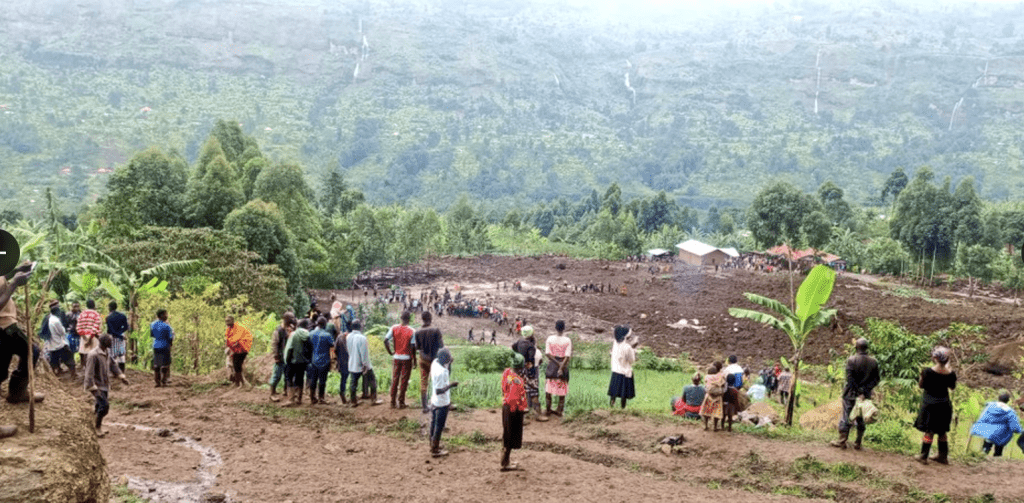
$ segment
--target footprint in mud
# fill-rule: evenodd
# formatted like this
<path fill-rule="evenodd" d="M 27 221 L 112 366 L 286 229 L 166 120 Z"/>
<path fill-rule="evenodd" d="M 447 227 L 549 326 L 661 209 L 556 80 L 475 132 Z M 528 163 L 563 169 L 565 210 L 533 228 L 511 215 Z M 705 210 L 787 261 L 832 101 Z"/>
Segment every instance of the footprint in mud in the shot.
<path fill-rule="evenodd" d="M 214 470 L 222 464 L 222 457 L 216 449 L 201 444 L 194 439 L 165 429 L 146 426 L 118 423 L 108 423 L 109 426 L 156 433 L 160 437 L 168 437 L 197 452 L 201 458 L 194 477 L 186 482 L 173 482 L 154 480 L 126 475 L 128 488 L 143 498 L 153 502 L 197 503 L 230 502 L 230 498 L 221 494 L 214 494 L 206 492 L 215 484 L 217 476 Z"/>

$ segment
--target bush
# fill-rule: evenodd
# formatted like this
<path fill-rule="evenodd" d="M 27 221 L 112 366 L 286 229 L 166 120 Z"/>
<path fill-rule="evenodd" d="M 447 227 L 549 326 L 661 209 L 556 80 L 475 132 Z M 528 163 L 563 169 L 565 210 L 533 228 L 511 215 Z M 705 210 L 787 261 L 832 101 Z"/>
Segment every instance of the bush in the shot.
<path fill-rule="evenodd" d="M 865 434 L 865 441 L 892 451 L 901 452 L 910 450 L 913 446 L 906 434 L 908 426 L 903 421 L 890 419 L 881 421 L 867 428 Z"/>
<path fill-rule="evenodd" d="M 916 382 L 919 376 L 920 368 L 928 363 L 933 340 L 927 336 L 914 334 L 890 321 L 868 318 L 864 329 L 855 326 L 850 328 L 856 335 L 866 337 L 870 344 L 869 351 L 878 361 L 881 378 L 886 379 Z"/>
<path fill-rule="evenodd" d="M 580 344 L 574 340 L 574 352 L 573 357 L 570 363 L 570 369 L 585 370 L 606 370 L 610 369 L 610 351 L 611 345 L 608 343 Z"/>
<path fill-rule="evenodd" d="M 514 353 L 508 347 L 500 346 L 486 345 L 480 346 L 463 347 L 459 356 L 460 362 L 463 367 L 470 372 L 480 373 L 495 372 L 500 372 L 507 368 L 509 364 L 511 355 Z"/>
<path fill-rule="evenodd" d="M 683 370 L 681 366 L 675 359 L 658 357 L 650 350 L 643 350 L 638 352 L 638 357 L 634 367 L 639 369 L 674 372 Z"/>

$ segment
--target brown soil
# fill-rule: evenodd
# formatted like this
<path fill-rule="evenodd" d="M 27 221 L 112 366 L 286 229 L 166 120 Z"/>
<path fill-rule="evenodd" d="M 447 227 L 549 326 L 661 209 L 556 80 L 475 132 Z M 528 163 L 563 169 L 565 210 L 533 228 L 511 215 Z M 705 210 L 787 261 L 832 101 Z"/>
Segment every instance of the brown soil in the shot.
<path fill-rule="evenodd" d="M 612 326 L 627 323 L 657 354 L 675 356 L 685 352 L 699 364 L 735 353 L 743 363 L 758 370 L 768 362 L 793 353 L 787 336 L 752 321 L 735 319 L 726 312 L 731 307 L 758 308 L 743 297 L 744 291 L 782 300 L 790 298 L 790 275 L 786 272 L 769 274 L 737 270 L 705 271 L 679 263 L 668 266 L 668 272 L 649 273 L 650 264 L 601 261 L 580 261 L 557 256 L 451 258 L 432 262 L 428 278 L 421 266 L 405 276 L 416 279 L 403 285 L 417 295 L 425 288 L 452 289 L 458 284 L 467 298 L 479 298 L 507 311 L 510 317 L 522 316 L 537 329 L 538 340 L 552 333 L 555 319 L 565 319 L 583 339 L 609 341 Z M 989 356 L 1016 367 L 1020 364 L 1003 357 L 1007 343 L 1021 342 L 1024 331 L 1024 313 L 992 287 L 967 298 L 962 285 L 953 289 L 912 286 L 927 293 L 928 298 L 895 296 L 892 292 L 897 283 L 887 283 L 874 276 L 840 275 L 828 306 L 840 310 L 835 324 L 811 335 L 804 358 L 813 363 L 826 363 L 842 353 L 853 336 L 846 328 L 870 317 L 894 320 L 915 333 L 930 333 L 947 327 L 954 322 L 986 326 L 987 347 L 1001 347 L 1001 354 Z M 446 318 L 439 324 L 448 335 L 465 338 L 469 328 L 474 328 L 474 335 L 499 328 L 487 320 Z M 968 384 L 1002 388 L 1017 388 L 1020 384 L 1010 375 L 994 376 L 979 368 L 960 377 Z M 592 284 L 606 284 L 605 293 L 569 293 L 560 288 L 564 285 Z M 363 292 L 335 291 L 343 301 L 364 299 Z M 521 280 L 523 291 L 498 290 L 497 285 Z M 499 329 L 499 343 L 510 343 L 506 328 Z M 798 289 L 802 276 L 793 277 L 793 287 Z M 328 299 L 330 292 L 318 292 L 318 298 Z M 627 296 L 618 295 L 624 285 Z M 686 326 L 676 325 L 685 318 Z"/>
<path fill-rule="evenodd" d="M 215 482 L 203 495 L 169 501 L 199 501 L 219 494 L 234 502 L 358 501 L 491 501 L 516 498 L 533 488 L 541 500 L 591 501 L 597 496 L 606 501 L 657 501 L 684 494 L 689 501 L 917 501 L 933 493 L 945 493 L 955 502 L 990 492 L 1000 501 L 1024 500 L 1024 488 L 1006 482 L 1007 465 L 996 463 L 919 466 L 908 457 L 871 451 L 839 451 L 818 443 L 771 440 L 743 433 L 704 432 L 698 424 L 672 417 L 643 419 L 626 412 L 598 410 L 564 425 L 558 420 L 527 424 L 523 449 L 513 453 L 523 470 L 504 473 L 498 470 L 501 429 L 500 414 L 491 409 L 452 413 L 444 437 L 451 456 L 432 460 L 421 432 L 427 418 L 414 409 L 393 410 L 385 406 L 350 409 L 336 404 L 287 410 L 269 403 L 266 391 L 217 389 L 194 394 L 192 384 L 211 379 L 178 377 L 171 388 L 154 389 L 139 375 L 132 375 L 135 385 L 113 391 L 116 400 L 110 423 L 172 429 L 218 451 L 223 464 L 214 470 Z M 110 462 L 113 479 L 126 475 L 185 480 L 198 469 L 195 457 L 179 451 L 171 440 L 112 425 L 112 434 L 100 441 Z M 859 474 L 850 481 L 798 470 L 803 462 L 848 463 Z M 668 456 L 659 449 L 659 439 L 682 434 L 686 440 Z"/>

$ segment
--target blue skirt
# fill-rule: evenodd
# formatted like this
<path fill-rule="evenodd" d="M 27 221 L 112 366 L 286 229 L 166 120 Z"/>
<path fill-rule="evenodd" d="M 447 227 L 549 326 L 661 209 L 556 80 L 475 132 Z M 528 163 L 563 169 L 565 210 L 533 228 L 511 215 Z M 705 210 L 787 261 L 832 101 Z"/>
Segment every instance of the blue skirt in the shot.
<path fill-rule="evenodd" d="M 608 392 L 608 396 L 615 398 L 622 398 L 631 399 L 635 397 L 634 381 L 633 377 L 627 377 L 619 373 L 612 373 L 611 379 Z"/>

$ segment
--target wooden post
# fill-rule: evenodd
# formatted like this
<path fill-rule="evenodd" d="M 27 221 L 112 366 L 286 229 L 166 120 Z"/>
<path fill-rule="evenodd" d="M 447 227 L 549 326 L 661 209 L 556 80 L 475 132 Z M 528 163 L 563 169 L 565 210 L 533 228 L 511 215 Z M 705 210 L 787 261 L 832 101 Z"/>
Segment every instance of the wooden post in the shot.
<path fill-rule="evenodd" d="M 33 345 L 34 339 L 34 331 L 31 308 L 30 307 L 29 286 L 27 282 L 25 285 L 25 298 L 26 320 L 27 325 L 26 330 L 28 351 L 27 349 L 28 386 L 29 402 L 29 433 L 34 433 L 35 422 L 34 399 L 35 394 L 34 389 L 34 349 Z"/>

